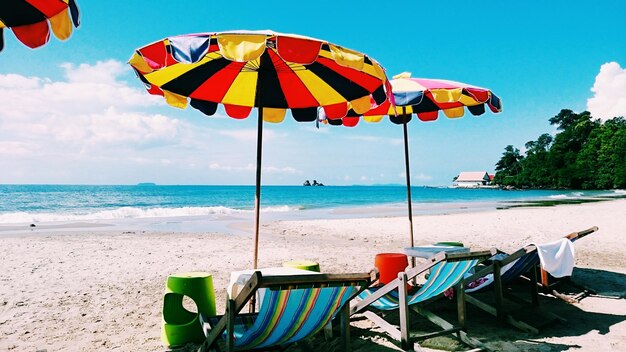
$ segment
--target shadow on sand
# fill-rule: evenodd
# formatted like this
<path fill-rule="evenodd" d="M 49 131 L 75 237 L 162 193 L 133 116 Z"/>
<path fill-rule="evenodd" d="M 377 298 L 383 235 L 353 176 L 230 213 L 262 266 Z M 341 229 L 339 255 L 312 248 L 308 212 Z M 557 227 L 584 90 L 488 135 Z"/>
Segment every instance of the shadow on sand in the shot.
<path fill-rule="evenodd" d="M 556 352 L 581 349 L 580 345 L 547 342 L 542 339 L 553 337 L 581 336 L 596 330 L 601 335 L 608 334 L 612 326 L 626 320 L 626 313 L 615 314 L 585 311 L 580 308 L 586 299 L 618 301 L 626 298 L 626 275 L 604 270 L 575 268 L 572 281 L 596 292 L 583 298 L 582 303 L 570 304 L 550 295 L 540 295 L 540 309 L 556 314 L 566 319 L 567 323 L 554 323 L 545 327 L 536 335 L 522 332 L 508 325 L 499 324 L 493 317 L 467 303 L 467 324 L 469 334 L 482 342 L 491 349 L 498 351 L 525 351 Z M 366 319 L 358 315 L 351 318 L 351 349 L 356 352 L 384 352 L 401 350 L 383 331 L 373 327 Z M 427 348 L 451 351 L 465 351 L 468 347 L 461 344 L 454 338 L 442 336 L 424 341 L 421 345 Z M 319 334 L 310 341 L 314 351 L 342 351 L 337 333 L 333 339 L 326 340 L 323 334 Z M 452 323 L 456 318 L 455 302 L 444 299 L 430 305 L 429 308 Z M 412 315 L 411 330 L 424 333 L 433 331 L 438 328 L 432 325 L 422 318 Z M 558 285 L 559 292 L 569 295 L 580 294 L 580 287 L 570 286 L 566 281 Z M 198 345 L 189 344 L 181 348 L 170 350 L 177 352 L 195 351 Z M 522 298 L 529 297 L 526 284 L 516 288 Z M 304 351 L 299 346 L 293 345 L 285 351 Z M 392 322 L 397 320 L 397 312 L 389 314 L 389 318 Z M 481 295 L 490 295 L 486 292 Z"/>
<path fill-rule="evenodd" d="M 569 285 L 567 280 L 556 286 L 560 293 L 573 296 L 582 293 L 579 284 L 595 292 L 582 299 L 581 303 L 570 304 L 551 295 L 540 295 L 540 309 L 556 314 L 568 321 L 564 323 L 556 322 L 542 328 L 539 334 L 532 334 L 520 331 L 508 325 L 499 324 L 494 317 L 467 303 L 467 324 L 470 335 L 484 343 L 489 348 L 496 351 L 527 351 L 556 352 L 583 349 L 581 345 L 550 342 L 546 342 L 545 338 L 582 336 L 592 332 L 602 335 L 607 335 L 613 326 L 626 320 L 626 311 L 621 311 L 610 308 L 604 308 L 601 312 L 582 310 L 586 300 L 607 300 L 605 307 L 613 306 L 612 301 L 616 302 L 626 298 L 626 275 L 620 273 L 602 270 L 575 268 L 572 281 L 579 285 Z M 390 346 L 390 338 L 378 329 L 354 328 L 359 318 L 353 319 L 352 342 L 355 351 L 378 351 L 401 350 Z M 464 351 L 469 348 L 459 343 L 457 339 L 442 336 L 424 341 L 421 346 L 437 350 Z M 432 310 L 451 322 L 456 320 L 455 302 L 443 299 L 429 306 Z M 411 330 L 424 333 L 431 332 L 438 328 L 419 317 L 412 314 Z M 530 298 L 527 283 L 514 287 L 522 298 Z M 397 323 L 397 314 L 390 314 L 389 319 Z M 363 343 L 369 342 L 367 348 Z M 481 295 L 492 295 L 487 292 Z"/>
<path fill-rule="evenodd" d="M 490 347 L 497 350 L 542 351 L 561 351 L 578 349 L 582 346 L 544 342 L 539 340 L 545 338 L 582 336 L 595 331 L 601 335 L 607 335 L 613 325 L 626 321 L 626 311 L 609 308 L 615 306 L 611 303 L 626 299 L 626 275 L 604 270 L 576 268 L 572 276 L 572 281 L 577 285 L 570 285 L 567 280 L 554 287 L 561 293 L 574 296 L 581 293 L 581 285 L 595 292 L 582 298 L 581 303 L 570 304 L 551 295 L 540 295 L 540 310 L 550 312 L 563 318 L 568 321 L 563 323 L 556 322 L 542 328 L 537 335 L 522 332 L 508 325 L 500 325 L 489 315 L 468 304 L 468 325 L 470 334 L 484 342 Z M 581 308 L 585 305 L 585 300 L 607 300 L 601 312 L 595 311 L 586 311 Z M 523 298 L 530 297 L 526 284 L 521 287 L 515 287 Z"/>
<path fill-rule="evenodd" d="M 617 299 L 626 299 L 626 275 L 619 273 L 601 270 L 584 268 L 575 268 L 571 279 L 578 284 L 589 288 L 597 292 L 592 296 Z"/>

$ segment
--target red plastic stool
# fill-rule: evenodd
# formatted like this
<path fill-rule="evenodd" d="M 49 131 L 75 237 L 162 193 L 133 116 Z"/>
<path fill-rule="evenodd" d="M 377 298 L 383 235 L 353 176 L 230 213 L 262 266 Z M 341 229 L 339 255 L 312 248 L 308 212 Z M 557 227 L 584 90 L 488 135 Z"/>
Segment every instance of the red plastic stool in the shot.
<path fill-rule="evenodd" d="M 401 253 L 380 253 L 375 256 L 375 266 L 379 272 L 379 283 L 383 285 L 397 278 L 398 277 L 398 273 L 404 271 L 408 265 L 408 260 L 406 255 Z"/>

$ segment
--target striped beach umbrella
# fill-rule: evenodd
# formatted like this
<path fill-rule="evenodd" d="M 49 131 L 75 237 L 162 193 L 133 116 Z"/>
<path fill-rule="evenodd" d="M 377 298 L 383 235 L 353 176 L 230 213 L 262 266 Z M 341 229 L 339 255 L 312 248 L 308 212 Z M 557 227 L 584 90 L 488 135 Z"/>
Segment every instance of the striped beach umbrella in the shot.
<path fill-rule="evenodd" d="M 150 93 L 163 96 L 167 103 L 175 107 L 184 108 L 189 105 L 207 115 L 214 115 L 220 103 L 228 116 L 239 120 L 248 117 L 254 107 L 258 109 L 254 247 L 253 267 L 257 269 L 263 122 L 278 123 L 283 121 L 288 109 L 295 121 L 316 123 L 320 107 L 329 118 L 342 119 L 350 111 L 362 114 L 389 100 L 390 87 L 383 68 L 367 55 L 322 40 L 296 35 L 268 31 L 237 31 L 218 33 L 204 33 L 169 37 L 136 50 L 129 62 Z"/>
<path fill-rule="evenodd" d="M 473 115 L 478 116 L 483 114 L 486 110 L 485 105 L 494 113 L 502 112 L 501 100 L 491 90 L 459 82 L 438 79 L 416 78 L 411 78 L 407 72 L 395 76 L 390 80 L 393 100 L 389 100 L 363 114 L 351 110 L 343 119 L 336 119 L 326 116 L 321 116 L 322 120 L 332 125 L 356 126 L 361 118 L 367 122 L 379 122 L 387 115 L 391 122 L 403 125 L 404 147 L 408 204 L 408 213 L 410 229 L 410 245 L 414 246 L 410 173 L 407 123 L 412 120 L 413 115 L 417 116 L 418 120 L 426 122 L 438 120 L 440 110 L 447 118 L 459 118 L 463 116 L 466 108 Z"/>
<path fill-rule="evenodd" d="M 0 52 L 4 46 L 3 30 L 7 27 L 11 29 L 19 41 L 31 48 L 37 48 L 47 43 L 50 37 L 50 27 L 56 37 L 61 40 L 65 40 L 69 38 L 74 27 L 79 27 L 79 10 L 74 0 L 2 0 L 0 3 Z"/>

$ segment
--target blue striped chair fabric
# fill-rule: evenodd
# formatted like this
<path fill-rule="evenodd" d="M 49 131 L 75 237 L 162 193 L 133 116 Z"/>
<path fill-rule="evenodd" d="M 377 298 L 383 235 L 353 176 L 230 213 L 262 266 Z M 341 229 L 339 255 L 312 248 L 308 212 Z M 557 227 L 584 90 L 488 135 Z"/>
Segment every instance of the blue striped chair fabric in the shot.
<path fill-rule="evenodd" d="M 296 289 L 284 289 L 278 290 L 266 289 L 258 314 L 240 314 L 235 317 L 234 336 L 234 345 L 237 350 L 245 350 L 262 348 L 293 343 L 318 332 L 333 319 L 338 312 L 356 291 L 358 287 L 352 286 L 342 286 L 340 287 L 324 287 Z M 209 322 L 214 327 L 220 317 L 210 317 Z M 226 331 L 221 336 L 227 338 Z"/>
<path fill-rule="evenodd" d="M 516 261 L 509 269 L 502 273 L 501 278 L 502 282 L 506 283 L 516 279 L 523 274 L 534 268 L 535 266 L 539 264 L 539 257 L 536 250 L 524 255 L 518 259 Z"/>
<path fill-rule="evenodd" d="M 465 275 L 472 268 L 479 262 L 477 259 L 450 262 L 442 261 L 432 267 L 431 272 L 426 282 L 422 285 L 418 291 L 408 297 L 408 304 L 410 305 L 425 301 L 441 294 L 458 283 Z M 393 290 L 370 304 L 373 307 L 380 310 L 390 310 L 397 309 L 399 305 L 398 290 Z M 372 295 L 376 292 L 378 288 L 368 288 L 358 295 L 359 299 L 363 300 Z"/>

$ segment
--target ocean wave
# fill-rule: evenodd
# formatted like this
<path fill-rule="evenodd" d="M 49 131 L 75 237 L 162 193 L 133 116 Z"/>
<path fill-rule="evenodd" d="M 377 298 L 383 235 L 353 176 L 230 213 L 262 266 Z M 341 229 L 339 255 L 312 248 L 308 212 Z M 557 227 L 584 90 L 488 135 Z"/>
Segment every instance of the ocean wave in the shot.
<path fill-rule="evenodd" d="M 552 195 L 548 196 L 548 198 L 555 199 L 564 199 L 568 198 L 568 195 L 564 194 L 559 194 L 557 195 Z"/>
<path fill-rule="evenodd" d="M 151 208 L 145 209 L 133 207 L 123 207 L 115 209 L 97 211 L 86 213 L 46 213 L 12 212 L 0 213 L 0 224 L 14 224 L 27 223 L 50 222 L 82 221 L 97 220 L 107 220 L 141 218 L 179 217 L 192 216 L 214 216 L 216 217 L 237 214 L 245 214 L 252 213 L 253 210 L 236 209 L 222 206 L 215 206 L 213 207 L 191 207 L 169 208 Z M 266 213 L 295 211 L 300 209 L 299 207 L 285 206 L 276 206 L 262 207 L 260 211 Z"/>
<path fill-rule="evenodd" d="M 299 207 L 283 205 L 281 206 L 277 206 L 261 207 L 261 212 L 269 212 L 267 213 L 274 212 L 285 212 L 301 210 L 302 208 L 303 207 Z"/>

